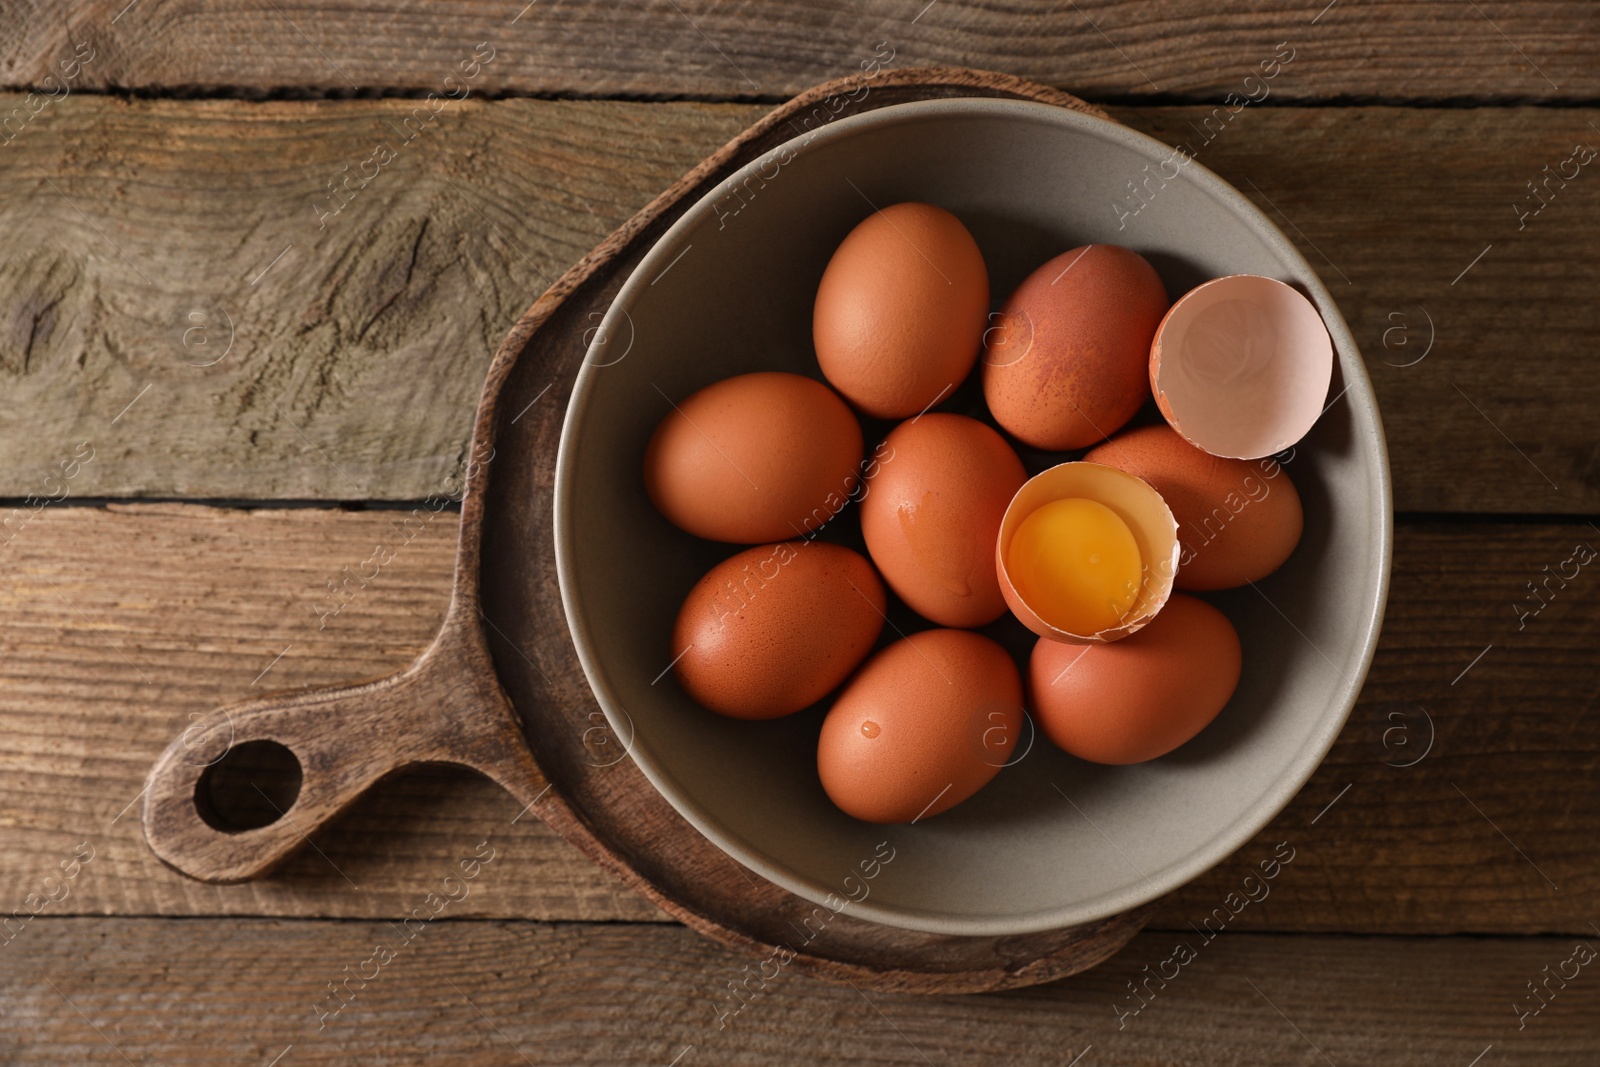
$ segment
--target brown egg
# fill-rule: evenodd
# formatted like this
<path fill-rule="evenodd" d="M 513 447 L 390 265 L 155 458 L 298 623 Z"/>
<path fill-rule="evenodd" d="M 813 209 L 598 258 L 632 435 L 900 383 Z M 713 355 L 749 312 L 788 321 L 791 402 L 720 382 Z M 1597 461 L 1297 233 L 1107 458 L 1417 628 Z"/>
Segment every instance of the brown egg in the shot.
<path fill-rule="evenodd" d="M 1231 623 L 1219 610 L 1194 597 L 1176 593 L 1157 616 L 1141 630 L 1117 642 L 1079 646 L 1043 639 L 1036 644 L 1028 669 L 1031 704 L 1041 729 L 1056 745 L 1072 755 L 1097 763 L 1123 765 L 1154 759 L 1187 742 L 1211 722 L 1231 698 L 1241 674 L 1241 644 Z"/>
<path fill-rule="evenodd" d="M 864 442 L 856 417 L 832 390 L 813 379 L 782 372 L 759 372 L 730 378 L 713 384 L 674 404 L 649 440 L 644 459 L 645 486 L 652 501 L 669 520 L 691 534 L 713 540 L 736 543 L 770 542 L 801 536 L 823 525 L 846 504 L 857 484 Z"/>
<path fill-rule="evenodd" d="M 1200 591 L 1231 588 L 1264 578 L 1284 563 L 1296 547 L 1303 530 L 1303 509 L 1294 485 L 1276 459 L 1240 460 L 1215 457 L 1188 443 L 1168 425 L 1135 428 L 1092 450 L 1084 459 L 1121 469 L 1149 483 L 1166 501 L 1179 527 L 1180 553 L 1175 585 L 1179 588 Z"/>
<path fill-rule="evenodd" d="M 818 770 L 825 791 L 841 810 L 861 820 L 878 823 L 908 822 L 938 814 L 968 798 L 989 782 L 1008 760 L 1019 736 L 1023 717 L 1021 677 L 1009 654 L 994 641 L 967 630 L 940 629 L 920 632 L 884 648 L 871 659 L 839 695 L 823 723 L 818 749 Z"/>
<path fill-rule="evenodd" d="M 1122 427 L 1150 396 L 1148 365 L 1151 341 L 1168 305 L 1165 289 L 1153 267 L 1139 254 L 1115 245 L 1088 245 L 1058 256 L 1029 275 L 1006 301 L 998 325 L 987 332 L 983 371 L 984 394 L 995 420 L 1018 439 L 1041 450 L 1068 450 L 1091 446 Z"/>
<path fill-rule="evenodd" d="M 995 430 L 963 415 L 932 413 L 904 422 L 893 430 L 875 453 L 860 506 L 862 529 L 871 556 L 891 588 L 922 616 L 945 627 L 976 627 L 995 620 L 1006 610 L 994 564 L 994 546 L 1006 507 L 1027 476 L 1014 451 Z"/>
<path fill-rule="evenodd" d="M 900 203 L 877 211 L 854 228 L 834 253 L 821 279 L 814 307 L 813 338 L 821 370 L 830 383 L 864 413 L 881 418 L 903 418 L 917 414 L 959 385 L 972 370 L 980 347 L 989 308 L 988 276 L 978 245 L 960 221 L 947 210 L 923 203 Z"/>
<path fill-rule="evenodd" d="M 673 671 L 685 692 L 705 708 L 736 719 L 767 719 L 789 714 L 815 703 L 843 682 L 872 649 L 885 619 L 886 592 L 868 560 L 848 548 L 817 541 L 793 541 L 746 549 L 710 570 L 691 590 L 678 614 L 672 637 Z"/>

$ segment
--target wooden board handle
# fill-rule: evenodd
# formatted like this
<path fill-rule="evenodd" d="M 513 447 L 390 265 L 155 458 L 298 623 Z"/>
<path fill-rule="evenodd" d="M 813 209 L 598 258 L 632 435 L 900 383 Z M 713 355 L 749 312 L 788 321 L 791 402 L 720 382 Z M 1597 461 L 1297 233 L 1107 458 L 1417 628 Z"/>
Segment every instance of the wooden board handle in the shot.
<path fill-rule="evenodd" d="M 500 688 L 487 655 L 463 627 L 447 625 L 435 643 L 406 671 L 371 683 L 264 697 L 217 710 L 185 730 L 156 761 L 148 778 L 142 815 L 146 838 L 157 857 L 181 873 L 206 882 L 235 882 L 263 876 L 299 850 L 318 829 L 341 813 L 382 777 L 422 763 L 450 763 L 472 768 L 492 778 L 525 803 L 532 803 L 546 784 L 527 747 L 515 714 Z M 251 741 L 282 745 L 298 760 L 302 777 L 298 794 L 277 820 L 259 828 L 237 829 L 219 823 L 206 800 L 206 776 L 233 750 Z"/>

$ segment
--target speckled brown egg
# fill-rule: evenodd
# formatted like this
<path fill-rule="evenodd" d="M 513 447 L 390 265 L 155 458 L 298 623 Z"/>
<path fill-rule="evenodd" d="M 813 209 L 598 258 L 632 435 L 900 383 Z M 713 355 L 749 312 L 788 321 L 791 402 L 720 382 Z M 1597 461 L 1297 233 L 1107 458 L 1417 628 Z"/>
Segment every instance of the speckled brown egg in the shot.
<path fill-rule="evenodd" d="M 684 690 L 694 701 L 717 713 L 739 719 L 769 719 L 789 714 L 815 703 L 842 683 L 872 649 L 885 619 L 886 595 L 882 582 L 865 557 L 845 547 L 814 541 L 792 541 L 746 549 L 715 567 L 695 584 L 680 609 L 672 635 L 673 672 Z"/>
<path fill-rule="evenodd" d="M 1120 429 L 1149 397 L 1149 352 L 1154 333 L 1169 305 L 1165 288 L 1153 267 L 1139 253 L 1114 245 L 1088 245 L 1062 254 L 1031 273 L 1007 300 L 995 328 L 988 331 L 982 371 L 985 396 L 991 413 L 1003 428 L 1028 445 L 1049 451 L 1088 447 Z"/>
<path fill-rule="evenodd" d="M 882 208 L 856 226 L 834 252 L 821 279 L 814 306 L 813 339 L 821 370 L 830 383 L 862 412 L 880 418 L 904 418 L 921 412 L 961 383 L 975 365 L 990 307 L 987 271 L 977 244 L 960 220 L 948 211 L 929 204 L 907 202 Z"/>
<path fill-rule="evenodd" d="M 780 372 L 761 372 L 737 376 L 712 384 L 673 404 L 650 438 L 644 457 L 644 484 L 653 503 L 673 523 L 691 534 L 717 541 L 750 544 L 799 537 L 822 526 L 847 503 L 856 487 L 864 448 L 860 426 L 850 409 L 827 385 L 799 375 Z"/>
<path fill-rule="evenodd" d="M 995 542 L 1009 501 L 1027 478 L 1022 464 L 1003 436 L 977 420 L 957 414 L 930 413 L 897 426 L 876 451 L 860 503 L 862 530 L 871 556 L 891 588 L 920 615 L 944 627 L 976 627 L 995 620 L 1007 610 L 994 565 Z"/>
<path fill-rule="evenodd" d="M 1285 562 L 1298 544 L 1303 530 L 1303 513 L 1298 493 L 1283 466 L 1274 459 L 1250 460 L 1218 458 L 1190 444 L 1168 425 L 1142 427 L 1120 435 L 1091 451 L 1084 459 L 1123 469 L 1150 484 L 1165 499 L 1179 527 L 1180 555 L 1175 584 L 1180 589 L 1203 591 L 1236 587 L 1265 578 Z"/>
<path fill-rule="evenodd" d="M 1241 644 L 1232 623 L 1220 611 L 1198 598 L 1176 593 L 1147 626 L 1117 642 L 1079 646 L 1040 638 L 1028 665 L 1030 702 L 1041 729 L 1058 747 L 1079 758 L 1098 763 L 1118 765 L 1137 763 L 1160 757 L 1190 740 L 1212 721 L 1232 697 L 1241 673 Z"/>
<path fill-rule="evenodd" d="M 823 724 L 818 747 L 818 771 L 825 791 L 841 811 L 874 824 L 912 822 L 936 815 L 964 801 L 989 782 L 1010 757 L 1022 725 L 1022 678 L 1009 654 L 991 639 L 967 630 L 941 629 L 920 632 L 886 647 L 869 660 L 836 699 Z"/>

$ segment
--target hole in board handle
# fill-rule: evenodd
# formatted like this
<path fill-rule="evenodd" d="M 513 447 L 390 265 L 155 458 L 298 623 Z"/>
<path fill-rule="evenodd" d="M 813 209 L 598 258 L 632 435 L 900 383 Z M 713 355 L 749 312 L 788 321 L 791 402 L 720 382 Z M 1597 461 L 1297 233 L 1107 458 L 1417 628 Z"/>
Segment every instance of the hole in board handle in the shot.
<path fill-rule="evenodd" d="M 283 817 L 295 803 L 301 788 L 303 776 L 300 762 L 289 748 L 272 740 L 253 740 L 234 745 L 219 759 L 207 766 L 197 781 L 194 800 L 201 819 L 211 828 L 227 833 L 237 833 L 269 826 Z"/>

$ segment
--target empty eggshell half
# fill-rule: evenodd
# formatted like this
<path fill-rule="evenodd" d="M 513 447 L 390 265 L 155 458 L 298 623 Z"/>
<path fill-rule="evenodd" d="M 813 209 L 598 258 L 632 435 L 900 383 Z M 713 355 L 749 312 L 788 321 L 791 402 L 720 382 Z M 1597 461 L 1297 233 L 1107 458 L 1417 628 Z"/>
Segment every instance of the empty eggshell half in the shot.
<path fill-rule="evenodd" d="M 1150 380 L 1157 404 L 1171 426 L 1194 446 L 1219 457 L 1250 460 L 1272 455 L 1297 443 L 1311 428 L 1323 410 L 1332 374 L 1333 355 L 1331 339 L 1316 306 L 1291 286 L 1264 276 L 1234 275 L 1211 280 L 1188 292 L 1171 307 L 1157 330 L 1150 352 Z"/>
<path fill-rule="evenodd" d="M 1079 644 L 1113 642 L 1139 630 L 1158 613 L 1170 596 L 1177 571 L 1180 548 L 1174 516 L 1160 495 L 1144 480 L 1108 465 L 1079 461 L 1054 466 L 1029 479 L 1013 497 L 1003 517 L 996 545 L 996 565 L 1002 593 L 1012 612 L 1033 632 L 1048 639 Z M 1092 634 L 1073 634 L 1049 624 L 1024 600 L 1008 570 L 1007 559 L 1012 538 L 1027 516 L 1052 501 L 1077 498 L 1093 500 L 1112 510 L 1127 526 L 1139 549 L 1143 576 L 1133 603 L 1115 626 Z"/>

